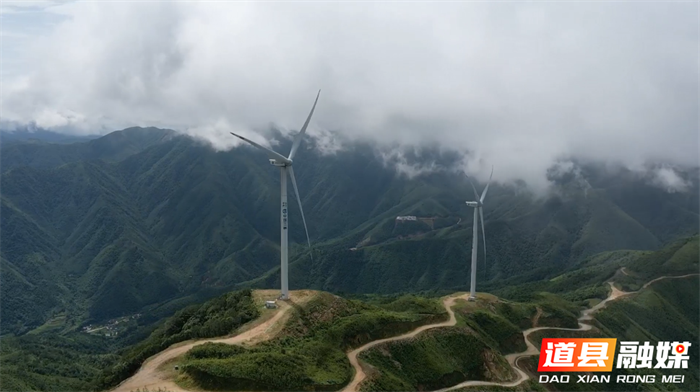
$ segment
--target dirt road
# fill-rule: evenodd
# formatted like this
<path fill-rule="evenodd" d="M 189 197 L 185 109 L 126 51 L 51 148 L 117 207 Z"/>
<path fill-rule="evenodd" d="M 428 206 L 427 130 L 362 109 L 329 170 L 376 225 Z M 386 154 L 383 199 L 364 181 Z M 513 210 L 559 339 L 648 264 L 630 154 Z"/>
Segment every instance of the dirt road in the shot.
<path fill-rule="evenodd" d="M 377 340 L 368 343 L 348 353 L 348 358 L 355 371 L 355 375 L 353 379 L 343 390 L 345 392 L 351 392 L 356 391 L 359 385 L 366 377 L 365 373 L 357 358 L 360 353 L 373 347 L 380 344 L 392 341 L 407 339 L 411 338 L 426 330 L 435 328 L 452 326 L 456 325 L 456 318 L 452 307 L 457 299 L 467 299 L 468 294 L 464 294 L 459 296 L 454 296 L 448 297 L 443 300 L 443 305 L 449 315 L 449 320 L 441 323 L 431 324 L 422 326 L 408 333 L 394 337 Z"/>
<path fill-rule="evenodd" d="M 112 392 L 129 392 L 147 388 L 151 391 L 156 391 L 160 388 L 173 392 L 188 392 L 180 387 L 167 377 L 159 368 L 165 362 L 182 355 L 194 347 L 209 342 L 231 344 L 250 344 L 269 339 L 273 336 L 277 325 L 282 321 L 292 307 L 284 301 L 278 301 L 279 308 L 272 317 L 252 328 L 237 335 L 231 337 L 207 339 L 187 342 L 174 345 L 150 358 L 146 361 L 135 375 L 124 381 L 115 388 Z M 311 296 L 309 291 L 292 292 L 294 302 L 304 302 Z"/>
<path fill-rule="evenodd" d="M 632 292 L 624 292 L 616 288 L 612 282 L 607 282 L 611 288 L 611 292 L 607 298 L 591 308 L 584 310 L 578 320 L 579 324 L 579 328 L 541 327 L 535 327 L 523 331 L 523 335 L 527 348 L 526 350 L 520 353 L 508 354 L 505 357 L 509 364 L 515 369 L 519 376 L 516 380 L 506 383 L 502 383 L 479 381 L 466 381 L 451 387 L 439 390 L 435 392 L 445 392 L 472 386 L 493 386 L 514 387 L 526 381 L 531 377 L 520 368 L 517 363 L 520 358 L 537 355 L 539 354 L 539 350 L 529 339 L 530 334 L 537 331 L 546 330 L 586 331 L 592 329 L 592 325 L 583 323 L 583 321 L 589 321 L 593 319 L 592 314 L 605 307 L 607 303 L 629 295 L 635 294 L 656 282 L 663 279 L 677 279 L 700 275 L 700 274 L 689 274 L 681 276 L 665 276 L 657 278 L 645 284 L 640 290 Z"/>
<path fill-rule="evenodd" d="M 612 290 L 607 298 L 591 308 L 582 311 L 581 315 L 578 319 L 579 328 L 543 327 L 534 327 L 523 331 L 523 336 L 527 347 L 525 351 L 506 355 L 505 358 L 518 374 L 518 378 L 511 382 L 466 381 L 450 387 L 439 390 L 434 392 L 445 392 L 467 387 L 480 386 L 490 386 L 515 387 L 528 380 L 530 376 L 518 366 L 518 359 L 539 354 L 538 348 L 528 339 L 533 332 L 546 330 L 586 331 L 592 329 L 591 325 L 582 322 L 592 320 L 594 313 L 606 306 L 608 302 L 637 293 L 652 284 L 663 279 L 677 279 L 700 275 L 700 274 L 690 274 L 681 276 L 665 276 L 657 278 L 645 284 L 640 290 L 632 292 L 624 292 L 616 288 L 612 282 L 607 282 Z M 411 338 L 423 331 L 434 328 L 456 325 L 456 319 L 452 307 L 456 299 L 461 298 L 466 299 L 466 295 L 445 298 L 443 303 L 450 316 L 450 321 L 423 326 L 409 333 L 395 337 L 374 341 L 348 353 L 348 357 L 356 372 L 355 376 L 343 392 L 355 392 L 359 390 L 359 384 L 366 378 L 366 374 L 358 362 L 358 354 L 381 343 Z"/>
<path fill-rule="evenodd" d="M 280 301 L 280 308 L 272 317 L 258 325 L 238 335 L 225 338 L 217 338 L 194 341 L 172 346 L 147 360 L 135 375 L 121 383 L 112 392 L 129 392 L 146 388 L 153 391 L 159 388 L 174 392 L 188 392 L 169 379 L 159 368 L 165 362 L 184 354 L 194 346 L 210 342 L 232 344 L 251 344 L 271 338 L 275 333 L 274 329 L 279 326 L 291 308 L 287 303 Z M 622 292 L 615 287 L 612 282 L 608 282 L 612 291 L 607 298 L 591 308 L 583 311 L 578 319 L 579 328 L 539 327 L 533 327 L 522 332 L 528 349 L 520 353 L 507 354 L 505 358 L 518 374 L 518 378 L 512 382 L 502 383 L 479 381 L 467 381 L 435 392 L 445 392 L 472 386 L 493 386 L 514 387 L 528 380 L 530 376 L 518 366 L 518 359 L 525 357 L 538 355 L 539 351 L 529 339 L 531 333 L 542 330 L 557 330 L 580 331 L 590 330 L 593 326 L 582 322 L 592 320 L 592 314 L 604 307 L 608 302 L 637 293 L 652 284 L 663 279 L 677 279 L 700 275 L 700 274 L 690 274 L 681 276 L 663 276 L 648 282 L 638 291 L 632 292 Z M 449 320 L 439 323 L 424 325 L 406 334 L 370 342 L 348 353 L 348 358 L 355 371 L 354 379 L 342 390 L 346 392 L 354 392 L 358 390 L 360 383 L 366 379 L 366 375 L 357 357 L 360 353 L 380 344 L 388 342 L 413 338 L 420 333 L 429 329 L 452 326 L 456 325 L 456 318 L 452 308 L 458 299 L 467 299 L 468 295 L 451 296 L 444 299 L 442 303 L 449 315 Z M 300 295 L 302 301 L 309 300 L 311 292 L 305 292 Z"/>

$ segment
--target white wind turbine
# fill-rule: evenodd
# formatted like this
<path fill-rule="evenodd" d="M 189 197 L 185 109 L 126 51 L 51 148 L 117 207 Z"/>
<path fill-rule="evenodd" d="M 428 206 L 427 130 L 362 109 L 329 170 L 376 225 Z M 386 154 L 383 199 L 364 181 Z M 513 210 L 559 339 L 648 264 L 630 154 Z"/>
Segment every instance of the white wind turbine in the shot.
<path fill-rule="evenodd" d="M 483 205 L 491 180 L 493 173 L 493 167 L 490 175 L 489 180 L 481 196 L 479 196 L 474 185 L 471 181 L 467 175 L 467 177 L 474 191 L 476 201 L 466 201 L 467 205 L 474 208 L 473 231 L 473 236 L 471 258 L 471 271 L 470 294 L 469 301 L 476 301 L 476 279 L 477 259 L 478 237 L 478 225 L 479 217 L 481 220 L 481 227 L 483 236 L 484 248 L 484 258 L 486 253 L 486 248 L 484 224 L 483 213 Z"/>
<path fill-rule="evenodd" d="M 280 168 L 281 192 L 281 248 L 281 294 L 280 299 L 284 300 L 289 299 L 288 276 L 288 223 L 287 216 L 288 212 L 287 205 L 287 174 L 289 174 L 296 195 L 302 218 L 307 238 L 307 242 L 310 248 L 310 240 L 297 185 L 292 165 L 293 159 L 314 112 L 320 93 L 319 89 L 316 99 L 308 116 L 301 129 L 294 139 L 290 154 L 286 157 L 270 149 L 260 145 L 244 137 L 231 132 L 231 134 L 243 140 L 260 149 L 265 150 L 270 158 L 269 161 L 272 165 Z"/>

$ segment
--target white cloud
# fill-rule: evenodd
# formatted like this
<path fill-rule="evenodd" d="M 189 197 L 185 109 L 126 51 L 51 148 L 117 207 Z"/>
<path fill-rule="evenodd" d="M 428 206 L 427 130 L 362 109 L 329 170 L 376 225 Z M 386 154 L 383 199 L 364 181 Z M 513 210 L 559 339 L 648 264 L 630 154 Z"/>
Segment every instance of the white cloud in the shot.
<path fill-rule="evenodd" d="M 67 111 L 62 113 L 58 111 L 50 109 L 44 109 L 36 114 L 34 119 L 35 123 L 38 127 L 47 129 L 64 127 L 72 125 L 83 125 L 85 118 L 81 115 L 71 111 Z"/>
<path fill-rule="evenodd" d="M 652 171 L 651 183 L 660 187 L 670 193 L 681 192 L 686 191 L 690 187 L 690 183 L 682 178 L 673 168 L 667 167 L 661 167 Z"/>
<path fill-rule="evenodd" d="M 309 136 L 314 139 L 314 149 L 322 155 L 332 155 L 346 148 L 341 136 L 328 130 L 310 127 L 307 132 Z"/>
<path fill-rule="evenodd" d="M 266 129 L 271 123 L 283 130 L 299 129 L 319 88 L 323 89 L 311 129 L 338 131 L 348 138 L 372 139 L 381 145 L 435 143 L 467 152 L 466 171 L 484 181 L 495 164 L 494 179 L 508 181 L 520 178 L 537 187 L 547 185 L 546 169 L 563 157 L 612 161 L 636 167 L 650 160 L 687 165 L 698 165 L 698 24 L 696 3 L 267 3 L 88 3 L 56 5 L 44 11 L 63 16 L 48 34 L 37 34 L 22 52 L 12 52 L 13 74 L 3 76 L 2 120 L 60 122 L 54 115 L 70 113 L 69 125 L 82 120 L 84 127 L 146 125 L 169 127 L 196 134 L 223 150 L 238 145 L 226 133 L 233 128 L 252 137 L 254 129 Z M 315 133 L 328 153 L 338 148 L 322 130 Z M 3 42 L 13 40 L 3 32 Z"/>
<path fill-rule="evenodd" d="M 229 133 L 235 131 L 225 118 L 221 118 L 213 123 L 185 129 L 183 133 L 201 141 L 206 143 L 218 151 L 223 151 L 228 150 L 241 144 L 240 139 L 234 137 Z M 254 135 L 246 135 L 247 137 L 254 138 Z"/>
<path fill-rule="evenodd" d="M 386 166 L 393 166 L 398 174 L 404 175 L 410 178 L 440 170 L 444 170 L 445 168 L 438 165 L 434 161 L 430 161 L 418 163 L 413 162 L 409 163 L 404 151 L 400 148 L 394 148 L 383 151 L 379 151 L 379 155 Z"/>

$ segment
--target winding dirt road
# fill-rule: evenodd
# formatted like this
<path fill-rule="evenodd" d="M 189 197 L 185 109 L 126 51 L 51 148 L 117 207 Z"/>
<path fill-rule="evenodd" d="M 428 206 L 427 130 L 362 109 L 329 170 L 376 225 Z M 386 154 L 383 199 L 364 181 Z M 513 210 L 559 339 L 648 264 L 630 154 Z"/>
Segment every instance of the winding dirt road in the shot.
<path fill-rule="evenodd" d="M 272 317 L 258 325 L 238 335 L 224 338 L 217 338 L 194 341 L 172 346 L 148 359 L 135 375 L 124 381 L 113 390 L 113 392 L 130 392 L 139 389 L 156 390 L 160 389 L 172 392 L 188 392 L 172 381 L 160 368 L 165 362 L 184 354 L 195 346 L 209 342 L 231 344 L 250 344 L 269 339 L 274 336 L 273 328 L 279 324 L 292 307 L 285 302 L 279 301 L 280 308 Z M 624 292 L 617 289 L 612 282 L 607 282 L 610 286 L 611 292 L 607 298 L 591 308 L 584 310 L 578 320 L 580 328 L 535 327 L 522 331 L 527 347 L 526 351 L 506 355 L 505 358 L 518 374 L 518 378 L 511 382 L 504 383 L 480 381 L 466 381 L 450 387 L 435 392 L 445 392 L 466 387 L 477 386 L 493 386 L 514 387 L 530 379 L 529 375 L 520 368 L 517 363 L 520 358 L 537 355 L 539 351 L 529 339 L 530 334 L 537 331 L 549 329 L 554 330 L 581 331 L 591 330 L 592 326 L 582 322 L 592 320 L 592 314 L 604 307 L 609 302 L 625 296 L 637 293 L 652 284 L 663 279 L 677 279 L 700 275 L 700 274 L 690 274 L 681 276 L 665 276 L 657 278 L 644 284 L 640 290 L 632 292 Z M 446 322 L 424 325 L 406 334 L 370 342 L 348 353 L 348 358 L 355 371 L 355 375 L 352 381 L 344 388 L 342 392 L 354 392 L 358 391 L 360 383 L 366 379 L 366 374 L 359 362 L 358 355 L 362 352 L 383 343 L 413 338 L 420 333 L 433 328 L 448 327 L 456 325 L 456 317 L 452 308 L 458 299 L 467 299 L 468 294 L 446 297 L 443 301 L 443 305 L 450 316 Z M 310 292 L 304 292 L 301 296 L 303 301 L 308 300 Z"/>
<path fill-rule="evenodd" d="M 681 276 L 663 276 L 655 279 L 649 282 L 648 281 L 645 285 L 644 284 L 640 290 L 633 292 L 635 293 L 641 291 L 641 290 L 646 288 L 650 285 L 660 280 L 665 279 L 676 279 L 685 278 L 693 276 L 699 276 L 700 274 L 696 273 L 692 274 L 689 274 Z"/>
<path fill-rule="evenodd" d="M 612 282 L 608 281 L 611 291 L 607 298 L 591 308 L 582 311 L 581 315 L 578 319 L 579 328 L 545 327 L 534 327 L 523 331 L 523 335 L 527 348 L 524 352 L 505 355 L 506 359 L 510 365 L 518 374 L 518 378 L 511 382 L 467 381 L 442 389 L 434 392 L 445 392 L 467 387 L 480 386 L 490 386 L 515 387 L 528 380 L 530 376 L 518 366 L 518 359 L 525 357 L 539 355 L 539 350 L 529 339 L 530 334 L 537 331 L 546 330 L 585 331 L 592 329 L 591 325 L 582 322 L 593 320 L 592 314 L 605 307 L 608 302 L 627 296 L 638 293 L 657 281 L 665 279 L 677 279 L 700 275 L 696 273 L 680 276 L 662 276 L 646 283 L 640 290 L 632 292 L 624 292 L 616 288 Z M 348 353 L 348 357 L 355 370 L 355 377 L 342 392 L 358 392 L 360 383 L 367 377 L 358 360 L 359 353 L 382 343 L 411 338 L 423 331 L 434 328 L 452 326 L 456 324 L 454 312 L 451 308 L 455 301 L 460 298 L 466 299 L 467 294 L 459 296 L 449 297 L 442 302 L 450 316 L 450 320 L 442 323 L 426 325 L 406 334 L 394 337 L 371 342 Z"/>
<path fill-rule="evenodd" d="M 611 288 L 611 292 L 607 298 L 591 308 L 583 310 L 581 316 L 578 318 L 579 328 L 541 327 L 531 328 L 523 331 L 523 335 L 527 348 L 524 352 L 505 355 L 505 357 L 509 364 L 515 369 L 519 376 L 516 380 L 506 383 L 502 383 L 479 381 L 466 381 L 451 387 L 445 388 L 435 392 L 445 392 L 466 387 L 475 386 L 493 386 L 514 387 L 526 381 L 531 377 L 517 365 L 518 359 L 525 357 L 539 355 L 539 350 L 529 339 L 530 334 L 537 331 L 546 330 L 586 331 L 592 329 L 592 325 L 582 323 L 585 321 L 589 321 L 593 319 L 592 314 L 605 307 L 608 302 L 616 300 L 623 297 L 638 293 L 652 284 L 660 280 L 667 279 L 677 279 L 700 275 L 700 274 L 689 274 L 681 276 L 662 276 L 646 283 L 640 290 L 631 292 L 624 292 L 616 288 L 611 280 L 607 282 Z"/>
<path fill-rule="evenodd" d="M 188 342 L 180 345 L 176 344 L 148 359 L 142 366 L 136 374 L 119 384 L 112 392 L 129 392 L 147 388 L 151 391 L 157 391 L 159 388 L 171 392 L 188 392 L 169 379 L 168 375 L 159 369 L 162 364 L 185 353 L 195 346 L 209 342 L 231 344 L 253 343 L 269 339 L 274 335 L 270 332 L 282 319 L 292 307 L 284 301 L 278 301 L 279 308 L 273 316 L 260 324 L 240 334 L 231 337 L 207 339 Z M 309 293 L 305 291 L 300 295 L 302 301 L 307 299 Z"/>
<path fill-rule="evenodd" d="M 511 382 L 504 383 L 481 381 L 466 381 L 456 385 L 435 392 L 445 392 L 461 388 L 473 386 L 495 386 L 514 387 L 530 379 L 529 375 L 520 368 L 517 363 L 520 358 L 537 355 L 539 354 L 539 350 L 529 339 L 529 335 L 536 331 L 545 330 L 586 331 L 592 329 L 591 325 L 582 323 L 592 319 L 591 315 L 603 307 L 609 302 L 624 296 L 632 294 L 635 292 L 622 292 L 615 287 L 612 282 L 608 282 L 612 291 L 607 298 L 591 308 L 584 310 L 578 320 L 579 324 L 579 328 L 543 327 L 534 327 L 523 331 L 523 336 L 527 347 L 525 351 L 506 355 L 505 357 L 511 367 L 515 369 L 518 374 L 518 379 Z"/>
<path fill-rule="evenodd" d="M 448 297 L 443 300 L 443 305 L 449 315 L 449 320 L 440 323 L 424 325 L 408 333 L 393 337 L 372 341 L 348 353 L 348 358 L 355 371 L 354 379 L 341 391 L 346 392 L 353 392 L 357 390 L 359 385 L 366 377 L 366 375 L 358 360 L 358 354 L 380 344 L 392 341 L 407 339 L 411 338 L 424 331 L 435 328 L 452 326 L 456 325 L 456 318 L 452 307 L 457 299 L 467 299 L 467 293 L 459 296 L 454 296 Z"/>

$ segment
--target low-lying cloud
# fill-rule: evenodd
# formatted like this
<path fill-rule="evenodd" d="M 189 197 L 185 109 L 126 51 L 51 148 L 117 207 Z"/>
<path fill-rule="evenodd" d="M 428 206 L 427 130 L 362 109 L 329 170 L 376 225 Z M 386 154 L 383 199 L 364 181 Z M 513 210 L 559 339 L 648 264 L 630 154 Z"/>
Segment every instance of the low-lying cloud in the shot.
<path fill-rule="evenodd" d="M 698 3 L 272 3 L 109 3 L 72 3 L 46 8 L 42 12 L 60 16 L 47 32 L 22 39 L 24 50 L 12 52 L 12 70 L 3 73 L 2 119 L 73 132 L 92 133 L 134 125 L 170 127 L 207 140 L 219 150 L 239 145 L 227 132 L 234 131 L 264 142 L 256 132 L 273 126 L 285 132 L 301 127 L 319 87 L 323 90 L 309 133 L 321 139 L 327 154 L 342 147 L 330 137 L 336 131 L 351 140 L 372 141 L 378 145 L 437 145 L 465 152 L 464 170 L 485 181 L 493 163 L 495 181 L 523 179 L 536 188 L 548 184 L 547 169 L 564 158 L 611 161 L 636 169 L 651 161 L 693 166 L 698 165 Z M 684 188 L 670 173 L 659 171 L 657 183 L 669 189 Z M 4 47 L 12 47 L 12 32 L 3 30 Z M 391 156 L 407 171 L 422 170 Z M 19 35 L 22 23 L 10 23 Z M 16 13 L 2 13 L 6 20 Z"/>
<path fill-rule="evenodd" d="M 667 167 L 660 167 L 652 171 L 651 182 L 652 184 L 660 187 L 666 190 L 670 193 L 686 191 L 691 185 L 688 181 L 682 178 L 673 168 Z"/>

